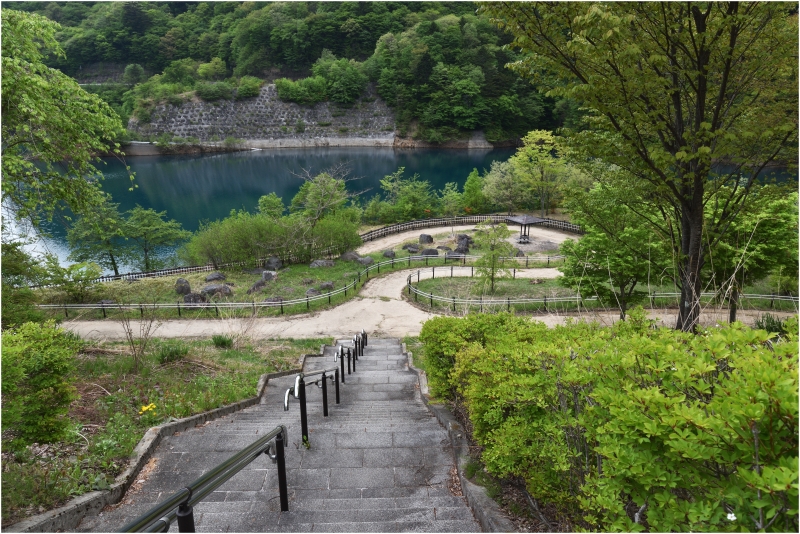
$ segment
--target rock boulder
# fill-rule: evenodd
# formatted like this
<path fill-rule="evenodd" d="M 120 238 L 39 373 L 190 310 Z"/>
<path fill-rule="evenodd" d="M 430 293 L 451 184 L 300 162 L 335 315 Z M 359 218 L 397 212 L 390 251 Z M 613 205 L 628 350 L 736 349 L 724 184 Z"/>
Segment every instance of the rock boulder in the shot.
<path fill-rule="evenodd" d="M 265 286 L 266 288 L 266 282 L 263 280 L 258 280 L 249 290 L 248 288 L 247 294 L 249 295 L 258 291 L 261 291 Z"/>
<path fill-rule="evenodd" d="M 325 290 L 330 291 L 334 289 L 334 282 L 332 281 L 327 281 L 320 284 L 320 290 Z"/>
<path fill-rule="evenodd" d="M 394 258 L 396 257 L 396 253 L 392 250 L 387 250 L 383 251 L 383 257 L 390 258 Z"/>
<path fill-rule="evenodd" d="M 224 284 L 211 284 L 201 289 L 201 294 L 208 296 L 213 296 L 218 295 L 224 297 L 232 296 L 233 292 L 229 286 Z"/>
<path fill-rule="evenodd" d="M 340 260 L 347 261 L 355 261 L 359 260 L 361 256 L 357 253 L 353 251 L 347 251 L 339 257 Z"/>
<path fill-rule="evenodd" d="M 321 293 L 318 289 L 314 288 L 311 288 L 306 291 L 306 296 L 310 297 L 317 296 L 321 295 Z"/>
<path fill-rule="evenodd" d="M 374 260 L 373 258 L 369 256 L 365 256 L 365 257 L 360 258 L 356 261 L 362 265 L 367 266 L 374 264 Z"/>
<path fill-rule="evenodd" d="M 283 266 L 282 261 L 276 256 L 271 256 L 265 261 L 264 268 L 269 271 L 276 271 L 280 270 Z"/>
<path fill-rule="evenodd" d="M 422 244 L 432 244 L 434 241 L 432 236 L 427 234 L 421 234 L 419 237 L 419 243 Z"/>
<path fill-rule="evenodd" d="M 310 263 L 310 267 L 312 268 L 325 267 L 332 267 L 335 265 L 334 261 L 330 260 L 318 259 L 320 260 L 315 260 Z"/>
<path fill-rule="evenodd" d="M 264 283 L 265 282 L 273 280 L 277 278 L 277 272 L 275 271 L 266 270 L 261 273 L 261 279 Z"/>
<path fill-rule="evenodd" d="M 226 277 L 223 273 L 219 272 L 214 272 L 207 276 L 205 279 L 206 282 L 223 281 L 227 278 Z"/>
<path fill-rule="evenodd" d="M 175 290 L 177 294 L 182 295 L 186 295 L 192 292 L 189 283 L 185 278 L 178 278 L 175 285 Z"/>
<path fill-rule="evenodd" d="M 421 255 L 426 256 L 438 256 L 440 252 L 436 249 L 432 248 L 427 248 L 429 249 L 424 249 L 421 253 Z"/>
<path fill-rule="evenodd" d="M 190 293 L 184 296 L 184 303 L 189 304 L 195 304 L 206 303 L 207 299 L 205 295 L 197 293 Z"/>

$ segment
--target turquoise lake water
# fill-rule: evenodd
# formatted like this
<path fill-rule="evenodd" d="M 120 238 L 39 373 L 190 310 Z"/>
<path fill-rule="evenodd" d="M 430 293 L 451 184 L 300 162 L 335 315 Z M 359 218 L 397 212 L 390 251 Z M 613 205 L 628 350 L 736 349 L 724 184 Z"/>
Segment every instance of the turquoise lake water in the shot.
<path fill-rule="evenodd" d="M 197 156 L 160 156 L 127 158 L 126 163 L 135 174 L 136 189 L 130 192 L 131 182 L 123 163 L 115 159 L 107 159 L 99 167 L 105 177 L 101 187 L 111 195 L 122 211 L 133 208 L 136 204 L 159 211 L 166 211 L 169 218 L 179 221 L 186 230 L 195 231 L 202 220 L 215 220 L 227 217 L 232 209 L 255 210 L 259 196 L 276 192 L 287 206 L 303 182 L 295 175 L 306 169 L 314 175 L 338 164 L 346 164 L 351 170 L 350 176 L 358 179 L 347 182 L 348 189 L 354 192 L 365 191 L 361 196 L 364 201 L 380 192 L 380 179 L 404 166 L 406 177 L 417 173 L 420 179 L 429 181 L 435 190 L 441 190 L 447 182 L 457 182 L 461 188 L 472 169 L 487 170 L 493 161 L 505 161 L 514 153 L 514 149 L 476 150 L 445 150 L 374 148 L 359 148 L 276 149 Z M 52 236 L 37 245 L 36 250 L 54 252 L 65 264 L 68 251 L 63 227 L 53 223 L 48 229 Z M 166 249 L 161 254 L 172 254 L 172 250 Z M 129 270 L 126 265 L 121 272 Z"/>

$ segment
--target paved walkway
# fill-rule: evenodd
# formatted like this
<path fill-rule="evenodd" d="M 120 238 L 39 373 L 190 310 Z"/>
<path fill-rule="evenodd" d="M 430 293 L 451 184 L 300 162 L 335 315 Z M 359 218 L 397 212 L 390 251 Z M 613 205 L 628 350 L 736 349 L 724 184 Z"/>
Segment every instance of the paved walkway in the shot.
<path fill-rule="evenodd" d="M 194 508 L 197 532 L 479 532 L 480 528 L 463 498 L 454 496 L 447 487 L 454 468 L 452 449 L 446 432 L 422 403 L 416 374 L 410 371 L 398 339 L 371 339 L 354 372 L 341 387 L 341 405 L 334 404 L 334 387 L 329 387 L 329 418 L 322 418 L 321 389 L 307 387 L 310 448 L 302 447 L 298 402 L 292 399 L 288 413 L 283 411 L 283 393 L 293 382 L 293 375 L 270 381 L 262 404 L 164 439 L 157 449 L 147 473 L 143 474 L 118 506 L 83 521 L 78 530 L 85 532 L 114 531 L 253 441 L 279 424 L 288 425 L 289 437 L 286 462 L 289 493 L 289 512 L 279 512 L 276 467 L 263 455 Z M 305 371 L 333 367 L 333 347 L 327 347 L 323 357 L 307 358 Z"/>

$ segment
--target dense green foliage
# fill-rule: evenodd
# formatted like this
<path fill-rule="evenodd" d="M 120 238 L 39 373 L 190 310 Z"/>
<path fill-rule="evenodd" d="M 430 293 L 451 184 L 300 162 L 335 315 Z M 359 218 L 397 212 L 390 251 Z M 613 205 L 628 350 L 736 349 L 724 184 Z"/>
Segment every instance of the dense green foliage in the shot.
<path fill-rule="evenodd" d="M 517 59 L 514 53 L 503 48 L 509 41 L 508 37 L 490 24 L 487 18 L 470 14 L 459 15 L 451 13 L 437 19 L 423 21 L 404 32 L 389 33 L 381 37 L 376 46 L 374 55 L 364 64 L 370 79 L 377 83 L 379 93 L 396 111 L 401 133 L 412 127 L 412 122 L 418 122 L 417 130 L 411 132 L 426 141 L 439 142 L 462 136 L 465 131 L 484 129 L 489 142 L 519 137 L 531 129 L 554 127 L 549 110 L 551 106 L 535 88 L 503 66 Z"/>
<path fill-rule="evenodd" d="M 258 213 L 252 214 L 244 210 L 232 211 L 230 217 L 205 224 L 195 233 L 181 252 L 183 259 L 192 263 L 211 263 L 215 265 L 238 261 L 249 261 L 274 255 L 289 263 L 301 263 L 313 260 L 322 254 L 340 254 L 361 244 L 357 230 L 360 217 L 359 209 L 345 206 L 348 199 L 344 180 L 323 172 L 304 183 L 291 202 L 291 215 L 283 216 L 284 208 L 283 203 L 274 193 L 260 198 Z"/>
<path fill-rule="evenodd" d="M 707 243 L 722 240 L 746 203 L 760 171 L 771 161 L 797 161 L 798 103 L 796 57 L 798 42 L 797 19 L 790 4 L 722 2 L 692 3 L 613 2 L 602 4 L 574 2 L 511 3 L 487 2 L 480 10 L 515 37 L 512 46 L 523 53 L 520 61 L 512 64 L 512 69 L 557 95 L 577 99 L 591 112 L 587 119 L 591 127 L 580 132 L 567 132 L 566 144 L 582 162 L 599 161 L 620 167 L 631 177 L 621 186 L 637 191 L 629 206 L 635 210 L 646 205 L 660 216 L 650 221 L 653 230 L 669 237 L 682 293 L 676 327 L 686 330 L 695 329 L 700 313 L 699 298 L 704 286 L 702 272 L 707 260 Z M 726 187 L 733 191 L 725 201 L 717 203 L 713 197 Z M 715 166 L 720 160 L 730 163 L 724 173 Z"/>
<path fill-rule="evenodd" d="M 7 9 L 2 10 L 2 176 L 2 192 L 9 207 L 18 217 L 28 219 L 35 225 L 67 207 L 74 213 L 83 213 L 103 201 L 97 181 L 86 177 L 99 175 L 92 163 L 98 154 L 110 150 L 118 154 L 118 146 L 112 142 L 121 127 L 119 119 L 109 106 L 96 96 L 81 89 L 75 81 L 57 70 L 46 66 L 43 62 L 48 55 L 63 57 L 63 51 L 55 38 L 59 25 L 40 16 Z"/>
<path fill-rule="evenodd" d="M 528 130 L 576 124 L 580 114 L 574 101 L 548 98 L 503 65 L 518 59 L 517 54 L 503 48 L 511 39 L 476 12 L 476 4 L 439 2 L 275 3 L 226 2 L 167 3 L 17 2 L 13 8 L 37 12 L 63 25 L 57 36 L 67 55 L 51 59 L 51 64 L 72 76 L 80 76 L 84 67 L 98 63 L 126 65 L 123 80 L 131 90 L 120 84 L 97 91 L 126 121 L 132 115 L 146 122 L 155 103 L 182 104 L 191 91 L 206 100 L 257 96 L 251 77 L 275 79 L 281 99 L 307 105 L 327 100 L 350 106 L 362 93 L 368 80 L 377 84 L 379 94 L 396 110 L 401 131 L 435 143 L 465 136 L 470 130 L 483 129 L 491 142 L 522 137 Z M 194 64 L 194 73 L 176 79 L 169 71 Z"/>
<path fill-rule="evenodd" d="M 746 530 L 793 531 L 797 529 L 798 427 L 797 320 L 793 320 L 784 339 L 736 324 L 691 335 L 666 329 L 652 329 L 640 309 L 611 329 L 582 323 L 552 328 L 506 314 L 432 319 L 424 324 L 421 334 L 432 394 L 458 394 L 467 406 L 477 442 L 484 447 L 482 458 L 491 474 L 522 477 L 533 497 L 560 504 L 600 531 L 633 531 Z"/>
<path fill-rule="evenodd" d="M 21 448 L 34 442 L 49 443 L 61 440 L 65 435 L 70 422 L 66 417 L 70 403 L 76 398 L 75 389 L 71 383 L 75 355 L 81 344 L 50 322 L 44 324 L 26 323 L 4 332 L 2 338 L 2 365 L 3 369 L 2 392 L 2 432 L 11 431 L 14 437 L 9 443 L 14 448 Z"/>

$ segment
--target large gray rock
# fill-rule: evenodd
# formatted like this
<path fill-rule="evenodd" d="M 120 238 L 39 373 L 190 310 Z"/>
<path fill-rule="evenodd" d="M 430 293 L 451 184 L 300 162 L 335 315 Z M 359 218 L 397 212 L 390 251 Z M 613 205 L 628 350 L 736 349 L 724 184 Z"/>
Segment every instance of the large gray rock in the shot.
<path fill-rule="evenodd" d="M 192 292 L 189 283 L 185 278 L 178 278 L 175 285 L 175 290 L 177 294 L 182 295 L 186 295 Z"/>
<path fill-rule="evenodd" d="M 456 248 L 454 252 L 465 255 L 469 253 L 469 249 L 465 242 L 460 242 Z"/>
<path fill-rule="evenodd" d="M 427 234 L 421 234 L 419 237 L 419 243 L 422 244 L 432 244 L 434 241 L 432 236 Z"/>
<path fill-rule="evenodd" d="M 266 287 L 266 282 L 263 280 L 259 280 L 249 289 L 247 290 L 247 294 L 249 295 L 258 291 L 260 291 Z"/>
<path fill-rule="evenodd" d="M 421 255 L 426 256 L 437 256 L 439 255 L 439 251 L 437 249 L 429 248 L 428 249 L 424 249 L 421 253 Z"/>
<path fill-rule="evenodd" d="M 340 260 L 349 261 L 355 261 L 359 260 L 361 256 L 357 253 L 353 251 L 347 251 L 339 257 Z"/>
<path fill-rule="evenodd" d="M 516 248 L 514 252 L 514 256 L 517 257 L 523 257 L 526 255 L 518 248 Z"/>
<path fill-rule="evenodd" d="M 306 296 L 310 297 L 317 296 L 321 295 L 321 293 L 318 289 L 314 288 L 311 288 L 306 291 Z"/>
<path fill-rule="evenodd" d="M 283 265 L 282 261 L 277 256 L 270 256 L 266 261 L 264 265 L 264 269 L 271 271 L 277 271 L 282 269 Z"/>
<path fill-rule="evenodd" d="M 273 280 L 277 278 L 277 272 L 275 271 L 266 270 L 261 273 L 261 280 L 265 282 Z"/>
<path fill-rule="evenodd" d="M 369 256 L 365 256 L 365 257 L 360 258 L 356 261 L 362 265 L 367 266 L 374 264 L 374 260 L 373 258 Z"/>
<path fill-rule="evenodd" d="M 206 282 L 223 281 L 227 278 L 226 277 L 223 273 L 219 272 L 214 272 L 207 276 L 205 279 Z"/>
<path fill-rule="evenodd" d="M 267 298 L 262 302 L 278 303 L 284 301 L 283 297 L 279 296 L 274 296 L 272 297 Z"/>
<path fill-rule="evenodd" d="M 383 257 L 390 258 L 394 258 L 396 257 L 396 253 L 392 250 L 387 250 L 383 251 Z"/>
<path fill-rule="evenodd" d="M 418 245 L 414 244 L 407 244 L 409 245 L 404 245 L 402 248 L 406 250 L 411 254 L 416 254 L 418 253 L 420 249 Z"/>
<path fill-rule="evenodd" d="M 184 296 L 184 303 L 189 304 L 195 304 L 206 303 L 207 299 L 205 295 L 197 293 L 190 293 Z"/>
<path fill-rule="evenodd" d="M 335 265 L 334 261 L 330 260 L 326 260 L 320 259 L 319 260 L 315 260 L 310 263 L 310 267 L 312 268 L 325 267 L 332 267 Z"/>
<path fill-rule="evenodd" d="M 322 282 L 319 286 L 321 290 L 327 290 L 329 291 L 334 289 L 334 282 L 332 281 L 325 281 L 327 282 Z"/>
<path fill-rule="evenodd" d="M 474 241 L 472 237 L 466 234 L 457 234 L 456 239 L 457 243 L 461 243 L 462 241 L 466 241 L 468 246 L 474 243 Z"/>
<path fill-rule="evenodd" d="M 201 294 L 208 296 L 214 296 L 218 295 L 224 297 L 230 296 L 234 293 L 229 286 L 225 284 L 213 284 L 205 287 L 201 290 Z"/>

